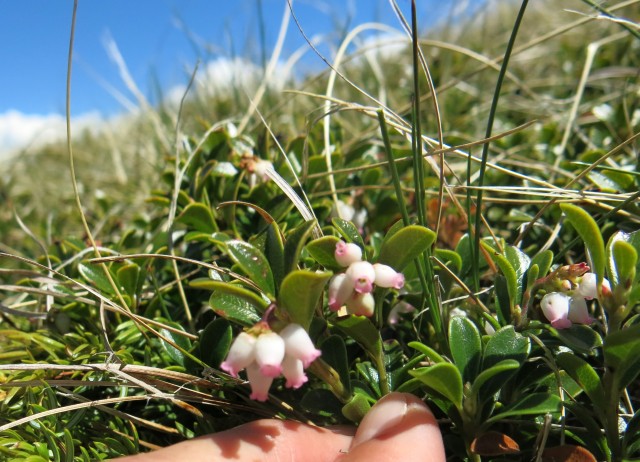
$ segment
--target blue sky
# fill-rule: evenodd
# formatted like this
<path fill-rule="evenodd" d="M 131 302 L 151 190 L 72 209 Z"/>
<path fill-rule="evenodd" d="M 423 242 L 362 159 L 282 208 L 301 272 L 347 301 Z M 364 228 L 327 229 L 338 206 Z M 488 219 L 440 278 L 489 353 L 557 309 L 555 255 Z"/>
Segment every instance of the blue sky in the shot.
<path fill-rule="evenodd" d="M 80 0 L 78 7 L 72 88 L 72 110 L 74 115 L 98 113 L 102 116 L 111 116 L 124 111 L 123 107 L 105 87 L 106 83 L 132 99 L 104 46 L 106 38 L 111 37 L 117 45 L 134 79 L 146 96 L 153 100 L 157 86 L 166 91 L 187 83 L 189 71 L 199 59 L 205 63 L 221 57 L 241 56 L 260 63 L 263 49 L 272 50 L 287 0 Z M 64 114 L 66 66 L 73 0 L 0 0 L 0 62 L 4 63 L 0 77 L 0 149 L 4 143 L 2 139 L 2 115 L 57 116 Z M 322 36 L 327 43 L 339 43 L 340 36 L 358 24 L 373 21 L 386 23 L 397 27 L 397 21 L 387 0 L 294 0 L 294 10 L 308 36 Z M 463 0 L 419 0 L 419 19 L 425 27 L 461 4 Z M 305 43 L 293 21 L 289 27 L 283 55 L 287 57 Z M 323 68 L 321 61 L 309 52 L 301 64 L 300 72 Z M 265 46 L 261 44 L 259 4 L 262 8 Z M 398 0 L 399 5 L 408 13 L 410 0 Z M 322 47 L 323 52 L 330 53 L 330 47 Z"/>

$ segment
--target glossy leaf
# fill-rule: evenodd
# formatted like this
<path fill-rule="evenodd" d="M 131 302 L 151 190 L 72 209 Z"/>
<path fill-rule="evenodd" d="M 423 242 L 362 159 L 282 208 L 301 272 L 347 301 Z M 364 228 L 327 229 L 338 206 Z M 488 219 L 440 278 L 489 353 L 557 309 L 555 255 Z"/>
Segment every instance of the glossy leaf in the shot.
<path fill-rule="evenodd" d="M 617 284 L 630 285 L 635 280 L 636 272 L 636 266 L 638 262 L 638 255 L 634 247 L 627 242 L 620 240 L 613 242 L 612 248 L 612 252 L 613 265 L 615 269 L 615 280 L 614 285 Z"/>
<path fill-rule="evenodd" d="M 604 409 L 606 400 L 604 390 L 598 374 L 586 361 L 572 353 L 561 353 L 556 358 L 557 365 L 565 370 L 569 375 L 584 391 L 590 399 L 595 407 L 599 409 Z"/>
<path fill-rule="evenodd" d="M 342 409 L 342 413 L 345 417 L 353 422 L 357 423 L 361 421 L 371 408 L 371 405 L 367 396 L 360 393 L 355 393 L 351 399 Z"/>
<path fill-rule="evenodd" d="M 511 359 L 507 359 L 490 367 L 479 374 L 472 384 L 471 390 L 471 394 L 478 396 L 482 390 L 484 395 L 493 395 L 506 381 L 513 374 L 522 366 L 518 361 Z M 482 389 L 482 388 L 488 381 L 499 375 L 501 380 L 495 381 L 493 387 Z"/>
<path fill-rule="evenodd" d="M 233 240 L 226 243 L 227 248 L 230 256 L 242 270 L 244 274 L 268 296 L 273 299 L 275 295 L 275 290 L 273 277 L 270 266 L 262 252 L 250 244 L 243 241 Z"/>
<path fill-rule="evenodd" d="M 605 365 L 613 370 L 619 390 L 623 389 L 633 382 L 640 372 L 640 324 L 636 324 L 628 328 L 609 334 L 605 337 L 603 349 L 604 349 Z"/>
<path fill-rule="evenodd" d="M 258 312 L 263 312 L 268 305 L 268 302 L 252 291 L 238 284 L 205 278 L 201 278 L 190 281 L 189 286 L 198 289 L 214 291 L 218 293 L 224 293 L 242 298 L 254 306 Z"/>
<path fill-rule="evenodd" d="M 416 341 L 408 342 L 408 346 L 422 353 L 432 361 L 436 363 L 445 362 L 444 358 L 432 348 L 420 342 Z"/>
<path fill-rule="evenodd" d="M 422 382 L 431 393 L 435 393 L 437 396 L 448 400 L 460 411 L 462 407 L 463 388 L 462 377 L 458 369 L 453 364 L 444 362 L 427 367 L 417 369 L 409 372 L 411 375 Z"/>
<path fill-rule="evenodd" d="M 243 297 L 238 295 L 219 291 L 213 293 L 209 300 L 209 304 L 215 313 L 224 318 L 239 324 L 249 327 L 260 321 L 261 317 L 257 306 Z"/>
<path fill-rule="evenodd" d="M 583 241 L 591 259 L 592 266 L 592 270 L 597 276 L 599 282 L 603 281 L 606 260 L 604 242 L 599 228 L 596 222 L 588 213 L 578 206 L 569 203 L 565 203 L 560 205 L 568 220 L 573 226 Z"/>
<path fill-rule="evenodd" d="M 552 329 L 551 334 L 558 337 L 562 342 L 565 345 L 569 347 L 576 352 L 587 354 L 591 353 L 596 348 L 602 346 L 602 339 L 596 330 L 591 327 L 586 325 L 574 324 L 568 329 Z"/>
<path fill-rule="evenodd" d="M 140 266 L 134 263 L 130 263 L 119 268 L 116 274 L 118 282 L 123 291 L 131 297 L 133 298 L 137 296 L 140 285 L 140 278 L 141 270 Z"/>
<path fill-rule="evenodd" d="M 307 329 L 311 322 L 314 312 L 318 306 L 320 299 L 323 294 L 325 286 L 332 275 L 330 272 L 314 272 L 306 270 L 296 270 L 289 273 L 284 279 L 281 286 L 278 302 L 279 307 L 287 312 L 291 321 L 299 324 Z"/>
<path fill-rule="evenodd" d="M 497 415 L 493 416 L 486 421 L 487 425 L 510 417 L 530 415 L 543 415 L 549 413 L 555 413 L 559 412 L 562 405 L 562 401 L 557 395 L 545 393 L 533 393 L 524 395 L 518 402 L 508 407 Z"/>
<path fill-rule="evenodd" d="M 185 207 L 181 214 L 177 217 L 175 221 L 186 225 L 193 230 L 210 234 L 218 231 L 218 228 L 215 219 L 213 210 L 208 206 L 199 202 L 192 202 Z"/>
<path fill-rule="evenodd" d="M 504 247 L 505 257 L 509 262 L 516 274 L 517 281 L 516 292 L 516 298 L 515 300 L 516 304 L 520 304 L 525 283 L 524 278 L 527 271 L 530 266 L 531 260 L 525 253 L 515 246 L 509 245 Z"/>
<path fill-rule="evenodd" d="M 163 328 L 158 331 L 163 338 L 161 341 L 161 345 L 173 361 L 180 365 L 184 365 L 185 357 L 184 352 L 189 350 L 191 347 L 191 341 L 186 337 L 164 328 Z M 177 323 L 172 322 L 168 324 L 172 327 L 181 330 L 185 330 Z M 173 343 L 174 345 L 164 340 L 166 339 Z"/>
<path fill-rule="evenodd" d="M 305 222 L 287 235 L 286 241 L 284 247 L 284 273 L 285 275 L 294 270 L 297 269 L 300 255 L 305 244 L 316 225 L 316 220 L 311 220 Z"/>
<path fill-rule="evenodd" d="M 553 261 L 553 252 L 550 250 L 546 250 L 537 254 L 531 259 L 530 266 L 534 265 L 538 265 L 539 269 L 539 273 L 540 277 L 546 276 L 550 269 Z"/>
<path fill-rule="evenodd" d="M 517 361 L 521 364 L 525 361 L 529 354 L 531 346 L 529 339 L 516 332 L 513 326 L 505 326 L 494 334 L 490 338 L 486 345 L 483 357 L 483 371 L 506 359 L 512 359 Z"/>
<path fill-rule="evenodd" d="M 341 270 L 343 269 L 337 262 L 335 258 L 335 248 L 337 243 L 340 239 L 334 236 L 326 236 L 313 240 L 307 244 L 306 248 L 310 255 L 321 265 L 325 268 L 332 270 Z"/>
<path fill-rule="evenodd" d="M 503 255 L 493 248 L 485 241 L 480 241 L 481 245 L 487 252 L 496 265 L 499 267 L 506 280 L 509 299 L 509 304 L 511 309 L 518 301 L 518 295 L 520 291 L 518 285 L 518 276 L 510 261 Z"/>
<path fill-rule="evenodd" d="M 368 318 L 360 316 L 349 316 L 349 317 L 338 319 L 335 324 L 339 329 L 352 338 L 361 345 L 375 358 L 381 357 L 383 351 L 382 342 L 379 331 Z"/>
<path fill-rule="evenodd" d="M 383 241 L 377 262 L 388 265 L 397 271 L 401 271 L 414 259 L 430 248 L 436 238 L 435 233 L 429 229 L 418 225 L 410 225 L 394 233 L 392 237 Z"/>
<path fill-rule="evenodd" d="M 200 334 L 200 342 L 199 347 L 201 360 L 208 365 L 212 367 L 218 367 L 225 358 L 228 352 L 233 339 L 233 334 L 232 329 L 228 321 L 223 318 L 219 318 L 210 322 Z"/>
<path fill-rule="evenodd" d="M 462 377 L 464 383 L 473 382 L 479 370 L 481 364 L 482 344 L 480 334 L 475 324 L 465 316 L 456 316 L 451 318 L 449 325 L 449 346 L 454 362 Z"/>
<path fill-rule="evenodd" d="M 345 220 L 336 217 L 332 219 L 332 223 L 347 242 L 351 242 L 356 244 L 363 248 L 365 247 L 360 233 L 356 227 L 352 222 Z"/>
<path fill-rule="evenodd" d="M 103 265 L 79 263 L 78 266 L 78 270 L 82 277 L 88 282 L 104 293 L 111 295 L 115 294 L 114 290 L 105 273 Z"/>
<path fill-rule="evenodd" d="M 273 276 L 276 287 L 280 287 L 283 279 L 287 272 L 285 268 L 284 246 L 280 230 L 276 222 L 274 221 L 267 225 L 264 242 L 264 253 L 265 257 L 269 263 Z"/>
<path fill-rule="evenodd" d="M 351 381 L 349 371 L 349 366 L 346 347 L 343 338 L 337 335 L 331 335 L 318 345 L 322 352 L 322 359 L 334 369 L 338 374 L 342 383 L 347 390 L 351 390 Z"/>

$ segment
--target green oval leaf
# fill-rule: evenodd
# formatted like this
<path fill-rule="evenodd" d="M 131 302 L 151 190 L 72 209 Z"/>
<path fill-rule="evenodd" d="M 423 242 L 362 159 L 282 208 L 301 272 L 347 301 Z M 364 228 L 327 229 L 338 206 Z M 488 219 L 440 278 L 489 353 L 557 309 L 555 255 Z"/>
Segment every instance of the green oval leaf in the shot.
<path fill-rule="evenodd" d="M 614 377 L 620 391 L 633 382 L 640 372 L 640 323 L 627 328 L 608 334 L 605 338 L 603 347 L 604 351 L 605 364 L 613 370 Z"/>
<path fill-rule="evenodd" d="M 613 242 L 611 254 L 615 271 L 614 285 L 622 284 L 624 286 L 630 286 L 635 279 L 636 273 L 636 266 L 638 262 L 638 255 L 634 247 L 630 243 L 620 240 Z"/>
<path fill-rule="evenodd" d="M 586 361 L 572 353 L 560 353 L 556 358 L 557 365 L 565 370 L 570 377 L 578 384 L 591 400 L 596 409 L 604 409 L 606 404 L 605 395 L 599 375 Z"/>
<path fill-rule="evenodd" d="M 123 291 L 133 299 L 137 298 L 137 295 L 140 288 L 140 278 L 141 270 L 140 266 L 134 263 L 130 263 L 119 268 L 116 274 L 118 282 Z"/>
<path fill-rule="evenodd" d="M 592 271 L 597 275 L 597 279 L 600 285 L 604 277 L 606 257 L 604 243 L 600 230 L 596 222 L 588 213 L 578 206 L 564 202 L 560 207 L 583 241 L 588 252 L 593 266 Z"/>
<path fill-rule="evenodd" d="M 332 275 L 330 272 L 314 272 L 306 270 L 297 270 L 290 272 L 284 279 L 280 291 L 278 302 L 278 306 L 287 312 L 291 321 L 299 324 L 307 329 L 320 300 L 327 282 Z"/>
<path fill-rule="evenodd" d="M 306 248 L 312 258 L 325 268 L 332 270 L 341 270 L 343 269 L 337 262 L 335 258 L 335 248 L 337 243 L 340 239 L 334 236 L 326 236 L 313 240 L 307 244 Z"/>
<path fill-rule="evenodd" d="M 561 400 L 557 395 L 544 393 L 534 393 L 525 395 L 522 399 L 502 412 L 490 418 L 486 421 L 486 425 L 488 425 L 509 417 L 529 415 L 540 415 L 559 412 L 562 404 Z"/>
<path fill-rule="evenodd" d="M 111 295 L 115 295 L 115 292 L 109 280 L 104 271 L 104 265 L 78 263 L 78 270 L 80 274 L 86 281 L 90 283 L 102 292 Z"/>
<path fill-rule="evenodd" d="M 483 356 L 483 371 L 507 359 L 512 359 L 517 361 L 521 364 L 525 361 L 529 354 L 531 348 L 529 339 L 516 332 L 513 326 L 505 326 L 492 335 L 487 344 Z"/>
<path fill-rule="evenodd" d="M 186 225 L 196 231 L 210 234 L 219 230 L 215 221 L 213 210 L 208 206 L 199 202 L 192 202 L 185 207 L 181 214 L 177 217 L 175 221 Z"/>
<path fill-rule="evenodd" d="M 273 277 L 270 266 L 262 252 L 250 244 L 243 241 L 233 240 L 226 243 L 229 255 L 249 278 L 261 290 L 272 300 L 275 296 L 275 290 Z"/>
<path fill-rule="evenodd" d="M 191 343 L 188 338 L 165 328 L 161 328 L 159 332 L 162 337 L 161 342 L 162 347 L 166 351 L 170 358 L 178 364 L 184 367 L 185 354 L 191 347 Z M 165 323 L 176 329 L 184 331 L 184 329 L 178 323 L 172 322 L 165 322 Z M 169 340 L 172 344 L 163 339 Z"/>
<path fill-rule="evenodd" d="M 210 322 L 200 334 L 200 342 L 199 347 L 201 360 L 208 365 L 212 367 L 218 367 L 227 355 L 233 339 L 233 334 L 232 329 L 228 321 L 223 318 L 219 318 Z"/>
<path fill-rule="evenodd" d="M 530 266 L 538 265 L 539 269 L 539 274 L 541 277 L 546 275 L 551 267 L 553 260 L 553 252 L 550 250 L 546 250 L 537 254 L 531 259 Z"/>
<path fill-rule="evenodd" d="M 231 321 L 248 327 L 253 325 L 260 321 L 261 317 L 258 313 L 257 306 L 245 298 L 231 293 L 219 292 L 214 292 L 210 298 L 209 304 L 215 313 Z"/>
<path fill-rule="evenodd" d="M 472 395 L 478 396 L 482 387 L 491 379 L 499 375 L 502 380 L 496 382 L 497 386 L 500 387 L 505 383 L 509 376 L 516 372 L 516 370 L 520 368 L 520 364 L 518 361 L 511 359 L 506 359 L 485 370 L 479 374 L 472 384 L 471 391 Z M 491 395 L 498 391 L 493 388 L 489 389 L 484 389 L 483 391 L 485 395 Z"/>
<path fill-rule="evenodd" d="M 409 372 L 411 375 L 417 379 L 439 398 L 443 398 L 449 401 L 460 411 L 462 407 L 463 388 L 462 377 L 458 369 L 453 364 L 444 362 L 429 367 L 421 368 Z"/>
<path fill-rule="evenodd" d="M 303 247 L 316 225 L 316 220 L 311 220 L 305 222 L 287 235 L 286 241 L 284 247 L 284 273 L 285 275 L 298 268 L 298 263 Z"/>
<path fill-rule="evenodd" d="M 430 359 L 435 363 L 446 362 L 444 358 L 433 349 L 430 347 L 420 342 L 416 341 L 408 342 L 408 346 L 418 351 L 423 354 Z"/>
<path fill-rule="evenodd" d="M 379 331 L 368 318 L 361 316 L 350 316 L 345 318 L 336 320 L 335 326 L 352 338 L 370 353 L 372 357 L 377 358 L 381 357 L 383 349 L 382 342 Z"/>
<path fill-rule="evenodd" d="M 386 264 L 392 267 L 397 271 L 401 271 L 414 259 L 430 248 L 436 238 L 435 233 L 429 229 L 418 225 L 410 225 L 394 233 L 392 237 L 383 241 L 378 259 L 378 263 Z"/>
<path fill-rule="evenodd" d="M 518 275 L 511 263 L 507 258 L 492 247 L 485 241 L 480 241 L 480 243 L 487 252 L 491 258 L 497 265 L 500 269 L 506 280 L 509 298 L 510 310 L 518 303 L 518 295 L 520 291 L 518 285 Z"/>
<path fill-rule="evenodd" d="M 357 244 L 364 250 L 365 246 L 360 233 L 357 228 L 352 222 L 337 217 L 332 219 L 333 224 L 341 235 L 344 237 L 347 242 L 351 242 Z"/>
<path fill-rule="evenodd" d="M 482 347 L 481 336 L 475 324 L 465 316 L 456 316 L 451 318 L 449 325 L 449 344 L 454 363 L 460 372 L 464 383 L 473 382 L 478 373 L 481 363 Z"/>

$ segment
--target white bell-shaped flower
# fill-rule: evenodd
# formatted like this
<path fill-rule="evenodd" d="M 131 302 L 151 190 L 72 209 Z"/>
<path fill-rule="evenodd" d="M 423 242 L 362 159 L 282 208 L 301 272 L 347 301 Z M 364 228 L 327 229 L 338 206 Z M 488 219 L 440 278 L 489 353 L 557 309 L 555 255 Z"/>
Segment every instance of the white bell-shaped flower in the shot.
<path fill-rule="evenodd" d="M 354 293 L 354 295 L 347 300 L 346 304 L 348 312 L 354 315 L 370 317 L 373 316 L 375 309 L 375 300 L 373 296 L 369 291 L 364 293 Z"/>
<path fill-rule="evenodd" d="M 403 274 L 395 271 L 393 268 L 385 264 L 375 263 L 373 266 L 375 273 L 375 285 L 381 287 L 386 288 L 390 288 L 401 289 L 404 285 L 405 278 Z"/>
<path fill-rule="evenodd" d="M 589 272 L 583 275 L 581 279 L 575 292 L 575 295 L 580 296 L 588 300 L 592 299 L 597 298 L 598 294 L 597 289 L 597 277 L 595 273 Z M 602 290 L 604 294 L 611 291 L 610 283 L 607 279 L 603 279 L 602 284 Z"/>
<path fill-rule="evenodd" d="M 304 367 L 308 367 L 313 361 L 321 355 L 321 351 L 316 349 L 306 330 L 301 326 L 297 324 L 289 324 L 279 333 L 285 344 L 285 351 L 286 357 L 292 357 L 301 360 Z"/>
<path fill-rule="evenodd" d="M 332 278 L 329 284 L 328 296 L 329 296 L 328 304 L 331 311 L 337 311 L 344 305 L 346 301 L 352 294 L 354 290 L 354 283 L 352 279 L 348 278 L 345 273 L 339 273 Z"/>
<path fill-rule="evenodd" d="M 589 315 L 587 304 L 585 298 L 575 296 L 571 298 L 568 316 L 568 318 L 571 322 L 579 324 L 589 324 L 593 323 L 594 319 Z"/>
<path fill-rule="evenodd" d="M 282 364 L 282 373 L 286 380 L 285 387 L 297 389 L 307 382 L 308 378 L 304 372 L 304 366 L 302 361 L 292 356 L 286 355 Z"/>
<path fill-rule="evenodd" d="M 571 298 L 563 293 L 553 292 L 545 295 L 540 302 L 540 306 L 544 315 L 549 321 L 553 327 L 560 329 L 568 328 L 572 325 L 572 321 L 568 319 Z"/>
<path fill-rule="evenodd" d="M 353 263 L 357 262 L 362 260 L 362 250 L 357 244 L 351 243 L 346 243 L 343 241 L 337 241 L 334 254 L 338 264 L 344 267 L 347 267 Z"/>
<path fill-rule="evenodd" d="M 371 263 L 364 261 L 359 261 L 351 264 L 347 269 L 345 273 L 347 277 L 354 283 L 354 290 L 358 293 L 368 293 L 372 291 L 376 275 L 373 265 Z"/>
<path fill-rule="evenodd" d="M 273 378 L 279 376 L 282 370 L 282 364 L 285 354 L 285 344 L 283 339 L 275 332 L 270 331 L 260 334 L 255 344 L 255 361 L 259 367 L 261 374 L 267 377 Z"/>
<path fill-rule="evenodd" d="M 268 394 L 274 378 L 263 374 L 260 367 L 255 361 L 246 368 L 248 380 L 250 382 L 251 390 L 250 398 L 258 401 L 265 402 L 268 398 Z"/>
<path fill-rule="evenodd" d="M 257 339 L 252 335 L 242 331 L 236 338 L 230 348 L 229 352 L 225 361 L 221 363 L 220 368 L 234 377 L 238 378 L 238 373 L 254 361 L 255 357 L 255 347 Z"/>

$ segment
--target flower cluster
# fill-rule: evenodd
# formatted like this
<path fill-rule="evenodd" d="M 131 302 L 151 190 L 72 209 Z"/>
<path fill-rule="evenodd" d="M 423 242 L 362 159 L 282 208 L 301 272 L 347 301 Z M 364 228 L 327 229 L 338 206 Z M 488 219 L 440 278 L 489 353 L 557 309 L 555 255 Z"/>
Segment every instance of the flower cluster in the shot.
<path fill-rule="evenodd" d="M 266 322 L 261 321 L 252 328 L 240 334 L 234 341 L 225 360 L 219 367 L 237 379 L 239 371 L 246 369 L 247 376 L 252 390 L 250 397 L 258 401 L 267 401 L 269 390 L 274 379 L 282 374 L 286 380 L 285 387 L 297 389 L 309 380 L 303 371 L 322 353 L 313 344 L 304 328 L 297 324 L 290 324 L 278 333 L 272 331 Z"/>
<path fill-rule="evenodd" d="M 335 259 L 339 265 L 346 268 L 345 272 L 334 276 L 329 285 L 329 308 L 333 311 L 337 311 L 345 305 L 349 314 L 361 315 L 369 317 L 374 314 L 375 301 L 372 294 L 374 286 L 399 289 L 404 286 L 404 275 L 396 271 L 388 265 L 378 263 L 372 264 L 362 260 L 362 250 L 358 245 L 338 240 L 335 250 Z"/>
<path fill-rule="evenodd" d="M 571 327 L 573 323 L 582 324 L 591 324 L 594 320 L 589 314 L 587 305 L 587 301 L 597 297 L 597 287 L 596 274 L 589 272 L 584 272 L 581 277 L 568 278 L 561 280 L 560 286 L 560 291 L 555 291 L 547 293 L 542 299 L 540 303 L 541 310 L 554 328 L 561 329 Z M 604 278 L 602 286 L 603 293 L 610 292 L 610 283 Z M 581 268 L 589 269 L 584 264 Z"/>

